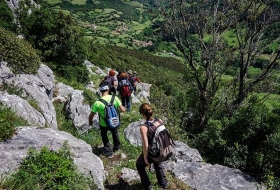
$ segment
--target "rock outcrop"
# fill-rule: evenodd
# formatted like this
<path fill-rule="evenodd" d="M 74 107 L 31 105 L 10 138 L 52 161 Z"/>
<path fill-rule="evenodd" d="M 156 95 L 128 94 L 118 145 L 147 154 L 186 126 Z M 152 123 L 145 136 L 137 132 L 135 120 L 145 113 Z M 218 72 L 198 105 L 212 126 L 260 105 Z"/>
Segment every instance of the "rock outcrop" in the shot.
<path fill-rule="evenodd" d="M 240 171 L 240 170 L 223 166 L 217 164 L 213 165 L 206 163 L 204 163 L 202 158 L 198 151 L 189 147 L 185 144 L 176 140 L 175 143 L 176 155 L 168 161 L 164 162 L 165 169 L 171 172 L 175 177 L 179 179 L 185 183 L 193 189 L 200 190 L 216 190 L 220 189 L 231 190 L 249 190 L 266 189 L 257 184 L 256 180 L 252 177 Z M 136 146 L 141 146 L 141 136 L 139 130 L 139 125 L 145 121 L 139 121 L 132 123 L 124 130 L 124 134 L 128 141 L 132 144 Z"/>
<path fill-rule="evenodd" d="M 104 189 L 103 185 L 105 178 L 105 173 L 103 163 L 99 157 L 92 153 L 92 149 L 90 145 L 81 140 L 76 138 L 70 134 L 65 132 L 49 128 L 42 128 L 26 126 L 17 128 L 16 134 L 9 141 L 5 142 L 0 142 L 0 175 L 9 174 L 9 172 L 15 171 L 19 166 L 23 158 L 25 158 L 27 154 L 28 149 L 32 147 L 38 150 L 45 146 L 54 150 L 60 149 L 65 141 L 69 143 L 71 153 L 73 153 L 74 162 L 77 166 L 80 172 L 84 174 L 93 179 L 96 185 L 97 184 L 99 189 Z"/>
<path fill-rule="evenodd" d="M 6 85 L 15 89 L 19 93 L 21 97 L 27 100 L 31 100 L 35 101 L 39 109 L 40 113 L 44 116 L 47 126 L 52 128 L 57 129 L 57 125 L 56 114 L 55 109 L 49 96 L 51 96 L 51 92 L 54 87 L 54 81 L 53 72 L 47 66 L 43 65 L 40 66 L 37 76 L 33 75 L 23 74 L 19 74 L 17 75 L 13 74 L 3 61 L 2 61 L 0 72 L 1 81 L 0 85 Z M 21 115 L 21 113 L 18 114 Z"/>
<path fill-rule="evenodd" d="M 28 124 L 37 126 L 42 127 L 44 127 L 46 123 L 45 120 L 45 119 L 42 114 L 30 105 L 27 101 L 16 95 L 11 95 L 6 92 L 1 92 L 0 90 L 0 103 L 10 108 L 15 112 L 21 114 L 18 114 L 20 117 L 28 122 Z"/>

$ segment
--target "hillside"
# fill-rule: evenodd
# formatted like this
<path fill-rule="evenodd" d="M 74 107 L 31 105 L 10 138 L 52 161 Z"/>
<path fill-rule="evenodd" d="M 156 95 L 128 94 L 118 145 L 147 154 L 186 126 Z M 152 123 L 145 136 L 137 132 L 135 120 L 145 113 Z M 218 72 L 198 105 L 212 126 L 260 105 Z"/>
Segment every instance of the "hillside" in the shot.
<path fill-rule="evenodd" d="M 92 39 L 98 44 L 109 44 L 129 48 L 137 48 L 137 49 L 153 45 L 156 39 L 156 35 L 154 38 L 150 35 L 145 35 L 143 31 L 148 31 L 152 30 L 153 23 L 157 20 L 151 16 L 151 11 L 152 7 L 148 4 L 144 4 L 137 1 L 116 1 L 112 0 L 100 1 L 55 1 L 49 0 L 47 2 L 51 8 L 62 11 L 67 14 L 71 14 L 79 26 L 83 27 L 85 29 L 87 38 Z"/>
<path fill-rule="evenodd" d="M 182 9 L 174 6 L 172 10 L 161 14 L 168 22 L 162 22 L 152 3 L 115 1 L 48 1 L 49 5 L 41 4 L 40 9 L 34 4 L 25 2 L 28 6 L 20 4 L 21 10 L 18 16 L 19 27 L 11 20 L 12 11 L 6 8 L 1 10 L 0 35 L 1 46 L 0 57 L 16 75 L 27 74 L 34 74 L 42 63 L 51 69 L 55 76 L 56 80 L 83 92 L 84 99 L 80 104 L 90 104 L 98 98 L 87 87 L 91 85 L 97 86 L 102 77 L 91 73 L 110 68 L 120 71 L 134 70 L 142 81 L 152 84 L 149 100 L 154 107 L 158 116 L 166 118 L 167 125 L 172 126 L 171 132 L 177 139 L 199 150 L 206 162 L 237 168 L 255 177 L 269 188 L 276 189 L 279 185 L 279 121 L 279 61 L 280 56 L 279 45 L 279 0 L 270 3 L 247 0 L 243 4 L 234 2 L 188 3 L 184 8 L 185 14 L 173 14 Z M 72 123 L 69 119 L 61 116 L 56 120 L 52 103 L 48 102 L 46 106 L 52 108 L 52 117 L 47 117 L 48 112 L 41 108 L 41 112 L 52 126 L 62 126 L 62 129 L 76 135 L 76 131 L 71 129 Z M 11 76 L 1 77 L 1 91 L 7 91 L 11 94 L 21 94 L 23 90 L 5 84 Z M 136 107 L 135 114 L 126 118 L 126 127 L 133 121 L 139 119 Z M 13 80 L 15 85 L 22 80 L 29 86 L 28 77 L 23 79 Z M 85 137 L 92 147 L 99 147 L 100 141 L 93 145 L 89 141 L 90 137 Z M 146 47 L 136 45 L 139 41 L 148 42 Z M 47 96 L 52 96 L 49 85 L 46 89 Z M 87 61 L 99 67 L 88 68 Z M 35 102 L 30 100 L 32 107 L 39 109 Z M 63 106 L 59 105 L 57 113 L 61 113 Z M 208 10 L 216 10 L 218 15 Z M 178 44 L 172 44 L 175 38 Z M 17 2 L 10 0 L 9 4 Z M 157 43 L 150 44 L 150 40 Z M 18 33 L 22 39 L 17 38 Z"/>
<path fill-rule="evenodd" d="M 1 165 L 0 174 L 2 175 L 20 168 L 11 178 L 4 177 L 0 182 L 0 188 L 9 189 L 28 189 L 53 187 L 50 189 L 60 189 L 60 187 L 68 187 L 68 189 L 104 189 L 108 190 L 119 189 L 136 190 L 141 188 L 139 177 L 135 168 L 135 162 L 141 151 L 141 137 L 139 131 L 139 126 L 142 121 L 138 112 L 138 106 L 141 101 L 146 101 L 143 90 L 132 98 L 132 111 L 121 114 L 121 125 L 119 129 L 120 139 L 122 146 L 120 150 L 115 153 L 113 158 L 108 158 L 102 154 L 102 142 L 100 134 L 98 117 L 94 117 L 93 126 L 88 125 L 87 117 L 90 111 L 90 105 L 83 100 L 87 90 L 94 94 L 95 86 L 87 86 L 82 92 L 58 81 L 47 66 L 41 65 L 36 75 L 28 75 L 22 74 L 14 75 L 6 65 L 6 63 L 1 62 L 2 67 L 0 77 L 4 79 L 7 75 L 11 76 L 4 83 L 6 87 L 0 94 L 0 109 L 4 110 L 6 114 L 0 113 L 1 122 L 0 127 L 1 131 L 12 132 L 1 137 L 5 140 L 0 142 L 1 155 L 0 160 Z M 199 189 L 236 188 L 240 185 L 246 189 L 254 189 L 259 186 L 253 178 L 233 168 L 205 163 L 197 150 L 189 147 L 183 142 L 178 141 L 179 136 L 174 136 L 176 153 L 173 158 L 164 163 L 168 181 L 168 189 Z M 98 78 L 93 83 L 99 83 L 101 79 L 107 72 L 87 62 L 89 70 L 96 69 L 90 74 Z M 153 168 L 149 173 L 154 189 L 159 189 Z M 91 178 L 86 180 L 73 172 L 77 170 L 85 176 Z M 9 124 L 9 126 L 5 125 L 10 118 L 9 114 L 14 116 L 14 122 Z M 168 126 L 171 133 L 178 129 Z M 230 183 L 228 178 L 238 182 Z M 217 182 L 209 184 L 209 179 Z M 21 90 L 15 92 L 15 86 Z M 46 94 L 52 90 L 53 93 Z M 108 139 L 112 140 L 110 134 Z M 99 98 L 94 95 L 94 99 Z M 76 170 L 73 164 L 77 166 Z"/>

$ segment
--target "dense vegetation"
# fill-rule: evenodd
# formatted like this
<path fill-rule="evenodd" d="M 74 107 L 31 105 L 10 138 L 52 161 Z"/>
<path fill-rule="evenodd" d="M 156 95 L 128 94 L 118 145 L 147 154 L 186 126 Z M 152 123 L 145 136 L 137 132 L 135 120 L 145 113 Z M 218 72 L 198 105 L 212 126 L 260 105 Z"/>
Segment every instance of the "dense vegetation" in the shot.
<path fill-rule="evenodd" d="M 265 9 L 266 5 L 251 7 L 246 7 L 256 2 L 252 0 L 249 2 L 228 5 L 224 3 L 218 6 L 225 6 L 238 16 L 232 19 L 227 12 L 214 15 L 208 9 L 214 10 L 213 4 L 205 4 L 203 0 L 186 6 L 187 19 L 181 15 L 172 15 L 164 14 L 166 21 L 157 20 L 152 24 L 148 24 L 141 28 L 140 32 L 130 35 L 141 40 L 150 40 L 151 37 L 158 42 L 146 48 L 135 47 L 130 39 L 119 35 L 117 40 L 115 35 L 111 35 L 112 29 L 106 34 L 108 41 L 111 45 L 102 46 L 99 38 L 88 38 L 88 30 L 80 20 L 88 21 L 85 9 L 104 13 L 99 17 L 92 13 L 98 22 L 111 22 L 111 18 L 116 18 L 120 21 L 125 21 L 126 17 L 118 17 L 115 10 L 128 11 L 127 23 L 133 23 L 141 18 L 128 8 L 130 4 L 119 3 L 95 4 L 91 1 L 87 1 L 87 5 L 75 5 L 71 2 L 66 1 L 53 5 L 53 10 L 44 5 L 39 9 L 32 7 L 33 12 L 29 15 L 22 4 L 20 8 L 19 21 L 22 26 L 19 31 L 24 34 L 27 40 L 36 50 L 44 62 L 52 68 L 57 76 L 70 83 L 77 80 L 79 88 L 91 79 L 83 63 L 86 58 L 101 68 L 108 67 L 118 70 L 136 70 L 141 80 L 152 84 L 150 101 L 154 104 L 159 115 L 168 117 L 168 124 L 174 126 L 173 134 L 181 140 L 198 149 L 206 161 L 213 163 L 217 163 L 237 168 L 256 177 L 269 188 L 274 189 L 279 188 L 280 166 L 280 156 L 279 144 L 280 140 L 279 113 L 279 101 L 277 97 L 279 93 L 278 73 L 279 63 L 279 25 L 278 14 L 268 14 Z M 163 50 L 170 51 L 181 59 L 153 56 L 151 52 L 159 55 Z M 273 16 L 274 22 L 267 23 L 268 27 L 261 30 L 255 30 L 264 26 L 263 15 Z M 156 17 L 154 12 L 145 17 L 140 23 Z M 275 1 L 270 1 L 274 9 L 279 11 L 279 4 Z M 183 33 L 181 22 L 182 18 L 188 21 Z M 116 9 L 105 16 L 106 8 Z M 155 11 L 155 4 L 149 3 L 149 9 Z M 1 31 L 6 36 L 8 27 Z M 66 9 L 74 14 L 64 14 Z M 96 32 L 93 37 L 104 34 Z M 205 27 L 198 27 L 201 23 L 205 23 Z M 235 22 L 225 24 L 227 20 Z M 171 33 L 169 29 L 173 29 L 176 33 Z M 124 47 L 115 47 L 116 43 Z M 141 12 L 141 17 L 148 13 Z M 126 121 L 133 121 L 128 116 Z M 7 62 L 12 63 L 6 55 Z M 173 10 L 166 13 L 177 13 Z M 252 14 L 246 14 L 249 9 Z M 29 71 L 24 66 L 23 71 Z M 232 9 L 233 5 L 239 9 Z M 130 47 L 143 50 L 138 51 Z M 164 33 L 163 37 L 159 31 Z M 64 12 L 60 11 L 62 7 Z"/>
<path fill-rule="evenodd" d="M 80 190 L 89 189 L 96 189 L 97 187 L 90 180 L 79 174 L 71 154 L 70 149 L 66 141 L 63 145 L 61 149 L 57 151 L 44 147 L 40 151 L 30 148 L 26 157 L 21 164 L 18 171 L 11 176 L 3 185 L 3 189 L 15 189 L 19 190 L 30 189 L 75 189 Z"/>
<path fill-rule="evenodd" d="M 4 28 L 11 31 L 14 31 L 15 29 L 14 16 L 13 18 L 12 10 L 10 9 L 5 1 L 6 0 L 0 0 L 0 27 Z"/>
<path fill-rule="evenodd" d="M 13 136 L 15 132 L 15 128 L 18 126 L 23 126 L 27 124 L 27 122 L 22 119 L 18 116 L 10 109 L 1 104 L 0 105 L 0 132 L 1 130 L 0 137 L 0 141 L 5 141 L 9 139 Z"/>
<path fill-rule="evenodd" d="M 8 64 L 9 68 L 10 66 L 12 70 L 15 74 L 22 73 L 36 73 L 39 67 L 40 63 L 40 59 L 33 47 L 26 40 L 22 39 L 18 39 L 16 35 L 13 33 L 8 31 L 1 28 L 0 29 L 0 54 L 1 60 L 5 60 Z M 14 55 L 18 54 L 21 56 L 16 56 Z"/>

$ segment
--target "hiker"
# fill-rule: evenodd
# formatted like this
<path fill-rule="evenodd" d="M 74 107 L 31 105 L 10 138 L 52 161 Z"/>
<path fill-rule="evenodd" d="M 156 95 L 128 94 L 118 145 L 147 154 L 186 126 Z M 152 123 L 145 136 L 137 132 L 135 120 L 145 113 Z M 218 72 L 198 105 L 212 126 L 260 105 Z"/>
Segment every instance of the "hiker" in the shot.
<path fill-rule="evenodd" d="M 119 83 L 121 80 L 121 74 L 126 72 L 122 71 L 119 71 L 117 75 L 117 79 Z"/>
<path fill-rule="evenodd" d="M 131 84 L 127 78 L 127 76 L 125 72 L 124 72 L 120 74 L 120 80 L 118 84 L 117 91 L 121 92 L 120 93 L 121 101 L 123 106 L 125 107 L 127 112 L 130 112 L 131 106 L 130 102 L 131 94 L 133 90 L 133 88 Z"/>
<path fill-rule="evenodd" d="M 129 79 L 131 84 L 132 84 L 134 93 L 135 96 L 136 94 L 136 83 L 135 82 L 141 83 L 141 82 L 137 76 L 136 77 L 137 72 L 135 71 L 134 70 L 133 74 L 129 75 Z"/>
<path fill-rule="evenodd" d="M 107 81 L 109 82 L 111 86 L 109 92 L 110 96 L 113 92 L 115 95 L 116 91 L 117 83 L 117 79 L 115 77 L 115 72 L 113 69 L 109 71 L 108 75 L 103 78 L 103 81 Z"/>
<path fill-rule="evenodd" d="M 152 137 L 148 134 L 151 134 L 151 131 L 149 131 L 147 126 L 143 123 L 140 127 L 140 131 L 142 138 L 142 152 L 140 156 L 138 158 L 136 162 L 136 167 L 138 172 L 140 176 L 141 182 L 145 190 L 151 190 L 152 186 L 146 171 L 145 168 L 153 163 L 156 174 L 156 176 L 159 186 L 164 189 L 167 189 L 167 179 L 165 175 L 164 170 L 162 163 L 163 162 L 156 162 L 150 158 L 148 156 L 148 150 L 152 143 Z M 151 106 L 147 103 L 143 103 L 139 108 L 140 115 L 144 118 L 146 122 L 153 122 L 157 121 L 151 116 L 153 116 L 153 112 Z M 160 119 L 158 120 L 162 122 Z"/>
<path fill-rule="evenodd" d="M 93 121 L 92 120 L 95 114 L 98 113 L 99 115 L 99 119 L 101 134 L 103 145 L 104 146 L 103 150 L 103 154 L 109 158 L 113 157 L 113 152 L 118 151 L 116 150 L 120 149 L 121 144 L 120 143 L 118 131 L 118 127 L 113 129 L 108 126 L 103 118 L 105 117 L 105 105 L 101 102 L 102 101 L 96 100 L 92 106 L 90 114 L 88 118 L 89 122 L 89 125 L 92 125 Z M 110 103 L 112 96 L 113 95 L 109 95 L 110 83 L 107 81 L 102 81 L 100 85 L 99 84 L 99 89 L 102 95 L 102 97 L 101 98 Z M 118 97 L 114 94 L 115 98 L 113 103 L 117 109 L 121 110 L 119 111 L 125 112 L 125 108 L 122 106 L 121 102 Z M 107 134 L 108 131 L 110 131 L 112 135 L 113 141 L 113 149 L 109 141 Z"/>

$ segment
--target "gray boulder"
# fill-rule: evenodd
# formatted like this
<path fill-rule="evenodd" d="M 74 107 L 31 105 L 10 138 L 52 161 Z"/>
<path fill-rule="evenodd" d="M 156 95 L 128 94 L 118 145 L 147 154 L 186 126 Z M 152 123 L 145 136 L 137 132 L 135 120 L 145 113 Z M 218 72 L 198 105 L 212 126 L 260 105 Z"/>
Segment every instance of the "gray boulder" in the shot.
<path fill-rule="evenodd" d="M 144 124 L 144 120 L 140 120 L 129 124 L 124 130 L 124 134 L 125 138 L 129 141 L 129 143 L 136 146 L 140 146 L 142 145 L 142 141 L 140 131 L 140 126 L 143 122 Z"/>
<path fill-rule="evenodd" d="M 254 178 L 241 172 L 240 170 L 219 165 L 213 165 L 206 163 L 204 163 L 202 158 L 198 151 L 198 150 L 190 148 L 185 144 L 179 141 L 175 141 L 175 146 L 176 153 L 173 158 L 165 162 L 164 161 L 165 169 L 171 172 L 175 177 L 179 179 L 185 183 L 193 189 L 200 190 L 216 190 L 220 189 L 229 190 L 256 190 L 260 188 L 265 189 L 257 184 Z M 141 146 L 142 142 L 139 127 L 144 121 L 140 120 L 130 124 L 124 131 L 124 135 L 127 140 L 132 144 L 136 146 Z"/>
<path fill-rule="evenodd" d="M 41 64 L 38 70 L 38 72 L 36 76 L 43 82 L 45 90 L 46 90 L 46 93 L 51 101 L 55 87 L 54 81 L 55 83 L 55 78 L 53 72 L 50 68 L 43 64 Z"/>
<path fill-rule="evenodd" d="M 120 176 L 122 180 L 128 182 L 126 183 L 130 183 L 134 181 L 140 181 L 140 177 L 137 171 L 133 170 L 129 168 L 122 168 L 121 173 L 122 175 Z"/>
<path fill-rule="evenodd" d="M 18 92 L 22 92 L 20 96 L 29 100 L 34 100 L 37 104 L 40 110 L 46 121 L 47 126 L 52 128 L 57 129 L 56 113 L 52 102 L 49 97 L 47 93 L 47 89 L 51 89 L 51 81 L 53 80 L 52 73 L 51 69 L 46 69 L 46 66 L 41 65 L 38 75 L 43 79 L 46 79 L 46 81 L 43 81 L 39 78 L 37 76 L 24 74 L 14 75 L 6 66 L 2 61 L 1 66 L 0 74 L 1 80 L 1 85 L 5 84 L 13 88 L 17 89 Z M 44 87 L 46 83 L 47 87 Z"/>
<path fill-rule="evenodd" d="M 89 105 L 84 103 L 84 98 L 81 91 L 76 90 L 73 94 L 71 94 L 70 98 L 66 106 L 66 110 L 74 125 L 77 129 L 80 134 L 87 132 L 87 131 L 92 127 L 88 125 L 88 117 L 90 113 L 90 107 Z"/>
<path fill-rule="evenodd" d="M 45 119 L 42 114 L 30 105 L 27 101 L 16 95 L 11 95 L 6 92 L 1 92 L 0 90 L 0 103 L 1 103 L 10 108 L 19 116 L 25 120 L 31 125 L 35 125 L 37 126 L 44 127 L 46 123 L 45 124 Z"/>
<path fill-rule="evenodd" d="M 105 73 L 103 70 L 96 66 L 92 63 L 87 60 L 85 60 L 84 63 L 91 74 L 103 76 L 106 76 L 108 74 L 107 71 Z"/>
<path fill-rule="evenodd" d="M 65 101 L 65 110 L 67 114 L 80 134 L 86 133 L 88 131 L 92 128 L 99 128 L 99 120 L 98 115 L 97 113 L 93 119 L 93 125 L 91 126 L 88 125 L 88 117 L 90 113 L 90 105 L 86 104 L 84 100 L 83 92 L 75 89 L 70 86 L 66 85 L 62 83 L 59 83 L 56 85 L 55 96 L 53 99 L 53 101 L 59 100 L 61 102 Z"/>
<path fill-rule="evenodd" d="M 57 83 L 59 84 L 56 84 L 55 88 L 55 92 L 54 97 L 63 97 L 67 99 L 68 99 L 71 94 L 75 92 L 75 89 L 72 87 L 68 85 L 66 85 L 62 83 Z"/>
<path fill-rule="evenodd" d="M 70 148 L 71 153 L 73 153 L 74 162 L 77 166 L 79 171 L 80 172 L 92 178 L 97 185 L 99 189 L 104 189 L 103 183 L 105 179 L 105 175 L 103 163 L 99 157 L 92 153 L 92 149 L 90 145 L 85 142 L 81 140 L 76 138 L 70 134 L 65 132 L 49 128 L 27 127 L 18 127 L 15 135 L 11 139 L 6 142 L 0 142 L 0 176 L 6 175 L 16 170 L 19 166 L 23 158 L 25 158 L 27 154 L 28 149 L 32 147 L 39 150 L 44 146 L 48 147 L 56 151 L 56 150 L 60 149 L 65 141 L 68 141 Z"/>
<path fill-rule="evenodd" d="M 205 163 L 199 162 L 175 162 L 173 163 L 169 163 L 166 169 L 170 171 L 177 178 L 181 180 L 193 189 L 202 190 L 215 190 L 219 189 L 232 190 L 254 190 L 265 189 L 257 184 L 254 178 L 240 171 L 240 170 L 223 166 L 217 164 L 213 165 Z"/>
<path fill-rule="evenodd" d="M 4 84 L 6 82 L 4 81 L 11 78 L 15 75 L 13 73 L 9 68 L 8 66 L 7 68 L 7 63 L 5 62 L 0 62 L 0 86 Z"/>
<path fill-rule="evenodd" d="M 132 92 L 131 97 L 132 104 L 138 104 L 142 102 L 140 100 L 136 98 L 136 97 Z"/>

